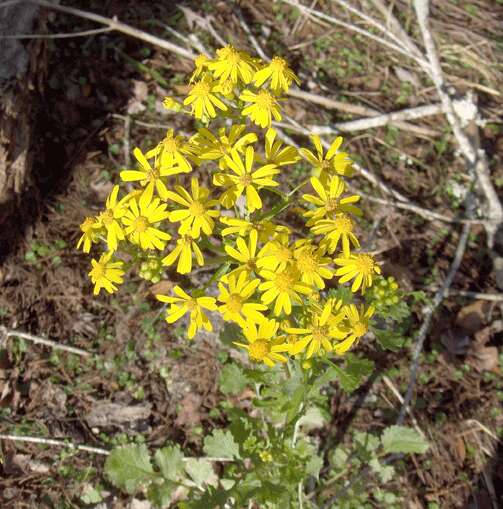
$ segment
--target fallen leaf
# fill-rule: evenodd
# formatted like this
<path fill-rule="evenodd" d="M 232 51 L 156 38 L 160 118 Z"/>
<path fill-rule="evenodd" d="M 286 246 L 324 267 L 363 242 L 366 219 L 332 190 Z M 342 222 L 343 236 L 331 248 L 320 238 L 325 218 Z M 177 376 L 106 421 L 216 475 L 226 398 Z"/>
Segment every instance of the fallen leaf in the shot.
<path fill-rule="evenodd" d="M 494 346 L 487 347 L 479 344 L 474 344 L 474 346 L 469 353 L 469 360 L 472 365 L 479 371 L 492 371 L 497 369 L 499 361 L 498 356 L 498 348 Z"/>
<path fill-rule="evenodd" d="M 477 300 L 462 308 L 458 313 L 456 317 L 456 325 L 464 329 L 469 333 L 475 333 L 483 327 L 491 307 L 489 301 Z"/>
<path fill-rule="evenodd" d="M 148 293 L 153 296 L 157 295 L 158 294 L 167 295 L 171 294 L 171 292 L 176 283 L 173 282 L 168 280 L 164 280 L 157 283 L 148 288 Z"/>

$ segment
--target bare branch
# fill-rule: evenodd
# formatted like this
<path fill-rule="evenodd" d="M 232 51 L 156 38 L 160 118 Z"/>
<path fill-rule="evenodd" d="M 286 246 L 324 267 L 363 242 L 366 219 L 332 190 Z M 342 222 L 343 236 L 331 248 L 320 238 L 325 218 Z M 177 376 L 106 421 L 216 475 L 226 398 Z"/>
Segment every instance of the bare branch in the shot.
<path fill-rule="evenodd" d="M 99 34 L 109 32 L 114 30 L 110 26 L 105 28 L 95 29 L 71 33 L 40 34 L 30 34 L 8 35 L 0 35 L 0 39 L 15 39 L 19 40 L 28 39 L 63 39 L 70 38 L 81 37 Z"/>

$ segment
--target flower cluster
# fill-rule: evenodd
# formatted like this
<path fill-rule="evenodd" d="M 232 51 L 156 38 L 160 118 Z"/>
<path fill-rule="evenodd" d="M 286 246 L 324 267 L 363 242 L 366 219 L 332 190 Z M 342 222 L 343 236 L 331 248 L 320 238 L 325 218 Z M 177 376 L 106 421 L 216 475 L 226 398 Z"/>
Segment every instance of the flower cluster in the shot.
<path fill-rule="evenodd" d="M 348 191 L 347 180 L 352 175 L 352 161 L 346 152 L 341 151 L 342 137 L 337 137 L 325 153 L 319 136 L 311 136 L 312 148 L 298 148 L 282 142 L 271 122 L 282 119 L 280 104 L 290 85 L 300 82 L 284 59 L 277 56 L 269 64 L 231 46 L 217 50 L 215 59 L 202 54 L 196 61 L 187 96 L 182 102 L 168 97 L 164 103 L 167 108 L 193 116 L 204 125 L 191 138 L 170 130 L 158 145 L 144 152 L 137 148 L 133 151 L 138 167 L 121 171 L 120 176 L 129 191 L 121 194 L 119 185 L 114 187 L 101 214 L 84 219 L 78 244 L 87 254 L 95 245 L 106 246 L 106 250 L 97 260 L 93 259 L 90 277 L 97 295 L 102 288 L 109 293 L 117 291 L 126 271 L 135 270 L 145 279 L 156 283 L 170 271 L 189 276 L 195 265 L 215 267 L 213 276 L 202 289 L 183 284 L 175 286 L 173 296 L 157 295 L 158 300 L 167 304 L 166 321 L 171 324 L 188 315 L 188 338 L 193 337 L 200 328 L 213 329 L 208 312 L 220 313 L 224 320 L 237 323 L 243 332 L 234 344 L 247 350 L 250 359 L 272 367 L 278 362 L 286 362 L 288 356 L 305 359 L 330 353 L 343 354 L 367 332 L 374 308 L 363 303 L 363 297 L 380 270 L 374 258 L 361 250 L 356 233 L 356 219 L 363 214 L 357 205 L 361 197 Z M 327 289 L 346 284 L 350 286 L 356 302 L 343 305 L 342 301 L 327 297 Z M 306 168 L 307 179 L 285 194 L 281 189 L 291 182 L 289 167 L 300 164 Z M 285 222 L 285 210 L 300 211 L 294 227 Z"/>

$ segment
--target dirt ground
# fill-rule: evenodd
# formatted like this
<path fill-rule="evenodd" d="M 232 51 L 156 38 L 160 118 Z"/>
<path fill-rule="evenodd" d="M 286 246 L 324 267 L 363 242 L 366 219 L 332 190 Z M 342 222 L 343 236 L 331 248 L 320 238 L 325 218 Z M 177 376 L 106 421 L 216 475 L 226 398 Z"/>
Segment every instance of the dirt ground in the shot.
<path fill-rule="evenodd" d="M 177 329 L 167 328 L 149 286 L 138 277 L 131 277 L 116 296 L 93 298 L 88 275 L 90 259 L 75 249 L 81 221 L 99 210 L 122 168 L 131 165 L 131 148 L 153 146 L 169 126 L 189 132 L 192 124 L 164 111 L 161 104 L 165 96 L 184 92 L 182 84 L 193 64 L 135 39 L 113 32 L 87 37 L 47 41 L 48 68 L 33 120 L 36 129 L 33 183 L 21 198 L 21 212 L 1 226 L 9 231 L 9 241 L 0 261 L 0 326 L 49 338 L 96 354 L 85 358 L 18 339 L 0 337 L 0 433 L 46 437 L 106 448 L 135 439 L 156 448 L 171 439 L 197 455 L 203 432 L 220 424 L 211 411 L 223 396 L 218 390 L 219 350 L 215 334 L 207 334 L 188 345 Z M 497 508 L 503 494 L 502 436 L 503 303 L 459 295 L 460 291 L 503 295 L 486 246 L 484 228 L 475 224 L 452 292 L 435 315 L 422 359 L 414 410 L 417 423 L 434 445 L 428 454 L 403 462 L 395 488 L 408 508 Z M 209 49 L 220 46 L 198 22 L 206 18 L 223 39 L 254 52 L 239 20 L 237 7 L 268 54 L 286 54 L 308 91 L 385 112 L 438 102 L 433 85 L 405 58 L 348 32 L 294 14 L 288 5 L 262 0 L 235 3 L 219 1 L 179 2 L 112 0 L 69 1 L 65 4 L 119 19 L 158 36 L 173 39 L 166 25 L 184 34 L 194 32 Z M 500 2 L 440 0 L 433 2 L 432 21 L 447 77 L 460 94 L 474 90 L 484 122 L 480 127 L 480 144 L 488 153 L 493 182 L 500 193 L 503 185 L 503 7 Z M 346 148 L 366 168 L 415 203 L 445 215 L 464 215 L 461 203 L 468 176 L 444 117 L 437 115 L 412 122 L 421 132 L 388 126 L 346 134 Z M 448 271 L 460 233 L 460 225 L 425 220 L 411 212 L 365 201 L 365 235 L 389 275 L 394 275 L 409 293 L 413 314 L 406 333 L 412 338 L 422 322 L 425 305 Z M 110 507 L 128 507 L 128 499 L 116 492 L 102 476 L 103 458 L 94 454 L 6 440 L 0 442 L 0 508 L 86 507 L 81 498 L 87 487 L 99 485 L 109 492 Z M 372 345 L 360 347 L 376 360 L 377 374 L 351 397 L 336 389 L 332 397 L 332 421 L 321 437 L 335 444 L 345 440 L 347 429 L 382 429 L 394 419 L 401 405 L 380 376 L 386 373 L 401 394 L 406 391 L 413 339 L 405 351 L 377 355 Z M 325 125 L 357 117 L 292 98 L 286 112 L 299 123 Z M 53 12 L 48 17 L 48 33 L 86 30 L 95 26 L 84 20 Z M 405 26 L 415 33 L 409 2 L 396 0 Z M 314 2 L 318 10 L 352 20 L 331 1 Z M 370 195 L 381 196 L 366 180 L 356 176 L 354 185 Z M 172 272 L 159 293 L 176 283 L 177 275 Z"/>

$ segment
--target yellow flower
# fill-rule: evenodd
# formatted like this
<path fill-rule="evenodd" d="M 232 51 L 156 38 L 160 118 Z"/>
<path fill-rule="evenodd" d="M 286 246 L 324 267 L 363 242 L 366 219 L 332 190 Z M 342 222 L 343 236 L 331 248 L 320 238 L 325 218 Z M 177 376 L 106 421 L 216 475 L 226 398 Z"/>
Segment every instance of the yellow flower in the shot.
<path fill-rule="evenodd" d="M 125 231 L 131 241 L 135 244 L 139 245 L 143 250 L 152 249 L 164 249 L 166 241 L 171 240 L 171 235 L 156 228 L 152 225 L 168 218 L 169 213 L 166 209 L 166 204 L 161 204 L 160 199 L 158 198 L 153 199 L 153 185 L 149 185 L 142 194 L 137 202 L 135 198 L 128 202 L 129 208 L 122 220 L 125 227 Z"/>
<path fill-rule="evenodd" d="M 170 266 L 178 259 L 177 272 L 181 274 L 186 274 L 191 272 L 192 268 L 192 251 L 193 251 L 199 266 L 204 266 L 204 257 L 194 238 L 189 234 L 184 234 L 177 240 L 177 244 L 173 251 L 162 260 L 163 265 Z"/>
<path fill-rule="evenodd" d="M 334 172 L 340 175 L 348 176 L 352 176 L 352 162 L 347 153 L 341 152 L 337 152 L 343 141 L 343 137 L 338 136 L 332 143 L 325 156 L 323 154 L 323 150 L 319 135 L 311 135 L 310 137 L 316 149 L 316 155 L 310 150 L 303 148 L 299 149 L 301 155 L 311 163 L 322 180 L 328 175 L 332 175 Z"/>
<path fill-rule="evenodd" d="M 243 333 L 249 344 L 234 342 L 237 346 L 244 348 L 248 351 L 250 359 L 256 362 L 262 362 L 270 367 L 274 367 L 276 362 L 287 363 L 287 358 L 279 352 L 287 352 L 290 346 L 286 343 L 282 343 L 277 340 L 271 339 L 276 335 L 278 328 L 278 323 L 274 320 L 264 320 L 257 328 L 256 324 L 251 323 L 243 329 Z"/>
<path fill-rule="evenodd" d="M 293 249 L 289 245 L 289 236 L 285 235 L 271 241 L 265 245 L 262 251 L 261 261 L 263 266 L 268 270 L 275 272 L 283 270 L 294 261 Z"/>
<path fill-rule="evenodd" d="M 243 238 L 239 237 L 236 241 L 236 247 L 225 245 L 225 252 L 236 261 L 239 262 L 239 266 L 221 279 L 226 282 L 228 277 L 233 274 L 237 276 L 237 275 L 244 271 L 247 277 L 253 272 L 257 273 L 259 269 L 264 267 L 264 263 L 262 257 L 262 251 L 257 254 L 257 245 L 258 235 L 256 231 L 252 230 L 250 233 L 247 244 Z"/>
<path fill-rule="evenodd" d="M 167 199 L 171 200 L 181 205 L 186 208 L 179 209 L 170 212 L 169 217 L 170 222 L 182 222 L 179 231 L 181 234 L 190 233 L 193 238 L 200 238 L 201 229 L 207 235 L 211 234 L 214 228 L 214 223 L 213 219 L 219 216 L 219 210 L 208 210 L 218 204 L 218 200 L 209 200 L 209 190 L 205 188 L 200 188 L 198 182 L 197 178 L 191 178 L 191 188 L 192 196 L 181 186 L 175 186 L 177 193 L 170 191 L 167 192 Z"/>
<path fill-rule="evenodd" d="M 276 140 L 277 133 L 274 128 L 269 128 L 266 133 L 265 138 L 265 150 L 266 162 L 280 166 L 293 164 L 300 160 L 300 157 L 296 148 L 288 145 L 284 146 L 283 145 L 280 140 Z"/>
<path fill-rule="evenodd" d="M 366 310 L 362 305 L 359 312 L 358 308 L 355 305 L 351 304 L 343 307 L 349 323 L 349 335 L 342 341 L 334 345 L 334 350 L 336 354 L 342 355 L 357 341 L 368 332 L 369 325 L 369 321 L 374 313 L 374 308 L 370 305 Z"/>
<path fill-rule="evenodd" d="M 158 144 L 156 148 L 150 151 L 155 157 L 159 164 L 161 175 L 173 175 L 181 173 L 188 173 L 193 169 L 187 156 L 193 156 L 193 149 L 190 144 L 186 142 L 184 137 L 181 135 L 174 136 L 174 129 L 169 129 L 164 139 Z"/>
<path fill-rule="evenodd" d="M 272 94 L 266 90 L 260 90 L 257 94 L 247 89 L 241 93 L 240 98 L 241 100 L 251 104 L 245 107 L 242 111 L 242 115 L 249 116 L 251 120 L 257 125 L 263 128 L 271 127 L 273 117 L 277 122 L 282 119 L 278 102 Z"/>
<path fill-rule="evenodd" d="M 83 246 L 83 252 L 89 254 L 92 243 L 97 242 L 97 230 L 100 226 L 96 218 L 92 217 L 86 217 L 84 221 L 81 223 L 80 228 L 83 233 L 78 242 L 76 246 L 78 250 L 82 244 Z"/>
<path fill-rule="evenodd" d="M 254 133 L 247 133 L 243 135 L 243 131 L 246 129 L 246 125 L 232 125 L 227 135 L 224 126 L 218 130 L 218 137 L 214 135 L 211 131 L 205 128 L 198 129 L 198 134 L 193 138 L 193 142 L 198 152 L 198 157 L 203 160 L 219 160 L 219 166 L 222 171 L 226 168 L 225 159 L 225 155 L 231 155 L 231 150 L 233 149 L 242 154 L 246 146 L 257 141 L 257 135 Z"/>
<path fill-rule="evenodd" d="M 184 101 L 184 105 L 191 105 L 193 115 L 198 119 L 205 121 L 209 118 L 215 118 L 216 114 L 215 107 L 216 107 L 223 111 L 227 111 L 227 106 L 214 94 L 217 83 L 212 80 L 210 76 L 204 76 L 201 80 L 195 83 L 191 88 L 188 96 Z"/>
<path fill-rule="evenodd" d="M 125 236 L 122 228 L 118 220 L 123 217 L 126 211 L 124 204 L 124 199 L 118 202 L 117 201 L 119 186 L 117 185 L 113 187 L 111 194 L 107 198 L 104 211 L 100 213 L 97 219 L 97 227 L 105 227 L 107 234 L 106 242 L 110 251 L 115 251 L 117 248 L 119 240 L 124 240 Z"/>
<path fill-rule="evenodd" d="M 256 231 L 258 235 L 258 240 L 263 243 L 273 238 L 283 239 L 288 237 L 290 231 L 288 227 L 276 224 L 268 220 L 249 221 L 247 220 L 233 217 L 221 216 L 220 221 L 228 227 L 222 230 L 221 235 L 224 236 L 235 234 L 243 237 L 248 235 L 252 231 Z"/>
<path fill-rule="evenodd" d="M 226 164 L 234 174 L 228 173 L 216 173 L 213 177 L 213 184 L 217 186 L 224 186 L 228 189 L 220 196 L 220 201 L 223 206 L 227 208 L 232 207 L 238 198 L 245 192 L 248 211 L 252 212 L 262 207 L 262 202 L 257 190 L 263 187 L 275 187 L 279 185 L 273 178 L 280 171 L 274 164 L 270 164 L 262 166 L 254 171 L 252 171 L 254 160 L 254 147 L 248 146 L 245 153 L 245 161 L 243 162 L 237 150 L 231 149 L 231 157 L 225 155 L 225 160 Z"/>
<path fill-rule="evenodd" d="M 161 170 L 155 166 L 153 168 L 149 163 L 147 158 L 152 158 L 155 154 L 155 149 L 144 155 L 139 148 L 134 148 L 133 153 L 139 164 L 139 170 L 127 170 L 121 171 L 120 176 L 124 182 L 130 182 L 139 181 L 142 186 L 147 186 L 150 184 L 155 187 L 159 195 L 163 200 L 166 197 L 167 189 L 161 177 L 183 172 L 180 168 L 172 168 Z"/>
<path fill-rule="evenodd" d="M 287 92 L 293 80 L 300 86 L 300 80 L 288 66 L 287 61 L 281 57 L 275 56 L 269 64 L 255 73 L 253 83 L 258 87 L 262 86 L 268 79 L 271 79 L 270 87 L 278 96 L 282 92 Z"/>
<path fill-rule="evenodd" d="M 351 288 L 351 292 L 357 292 L 361 286 L 362 293 L 365 293 L 366 288 L 372 286 L 372 279 L 375 273 L 380 274 L 381 270 L 371 255 L 367 254 L 353 254 L 346 258 L 336 258 L 334 262 L 342 268 L 336 269 L 336 276 L 341 276 L 338 283 L 342 284 L 354 278 Z"/>
<path fill-rule="evenodd" d="M 360 244 L 353 232 L 354 226 L 352 219 L 348 214 L 342 213 L 336 215 L 335 219 L 323 219 L 318 221 L 311 227 L 311 231 L 315 234 L 326 235 L 320 245 L 322 249 L 331 254 L 335 252 L 340 240 L 342 240 L 342 244 L 343 256 L 347 259 L 350 255 L 350 243 L 356 248 L 360 248 Z"/>
<path fill-rule="evenodd" d="M 334 301 L 328 300 L 324 305 L 323 309 L 319 308 L 312 314 L 309 321 L 309 325 L 304 328 L 287 328 L 285 332 L 295 335 L 302 335 L 303 338 L 291 343 L 289 351 L 293 356 L 303 351 L 307 348 L 306 357 L 308 359 L 319 352 L 322 346 L 325 352 L 331 352 L 333 348 L 331 343 L 335 339 L 341 339 L 345 337 L 347 333 L 337 328 L 337 324 L 341 322 L 345 317 L 344 311 L 340 311 L 337 315 L 333 314 Z M 341 302 L 336 303 L 336 312 L 341 308 Z"/>
<path fill-rule="evenodd" d="M 360 196 L 356 195 L 352 195 L 342 198 L 341 196 L 345 189 L 345 184 L 343 180 L 336 175 L 327 180 L 322 181 L 315 176 L 310 179 L 311 184 L 318 196 L 307 194 L 302 195 L 304 200 L 316 206 L 316 208 L 305 212 L 304 216 L 310 218 L 307 224 L 309 226 L 319 219 L 326 217 L 332 217 L 343 212 L 359 216 L 362 216 L 362 211 L 353 204 L 360 200 Z"/>
<path fill-rule="evenodd" d="M 263 292 L 261 300 L 264 304 L 268 305 L 275 301 L 274 309 L 274 313 L 277 317 L 283 310 L 287 315 L 291 315 L 292 301 L 301 305 L 303 303 L 299 293 L 309 295 L 312 291 L 311 287 L 300 281 L 301 276 L 297 268 L 293 266 L 288 266 L 283 270 L 278 272 L 274 272 L 266 270 L 260 271 L 260 276 L 268 281 L 263 283 L 259 286 L 259 290 Z"/>
<path fill-rule="evenodd" d="M 93 294 L 97 296 L 103 287 L 109 294 L 115 292 L 118 288 L 114 283 L 122 285 L 124 270 L 122 270 L 123 261 L 110 261 L 112 256 L 112 252 L 108 252 L 101 255 L 99 261 L 91 259 L 92 269 L 88 274 L 94 286 Z"/>
<path fill-rule="evenodd" d="M 209 62 L 211 61 L 208 56 L 204 54 L 200 54 L 195 60 L 194 62 L 195 66 L 195 69 L 193 73 L 190 78 L 189 83 L 191 83 L 197 78 L 201 75 L 205 68 L 207 68 Z"/>
<path fill-rule="evenodd" d="M 187 313 L 190 313 L 190 321 L 187 333 L 189 339 L 192 339 L 198 330 L 202 328 L 212 332 L 212 324 L 203 310 L 206 309 L 212 311 L 217 309 L 215 298 L 203 296 L 199 297 L 192 297 L 181 288 L 176 285 L 173 289 L 175 296 L 172 297 L 159 294 L 155 296 L 159 301 L 170 304 L 170 309 L 166 311 L 166 315 L 165 319 L 167 323 L 174 323 Z"/>
<path fill-rule="evenodd" d="M 175 99 L 172 97 L 169 96 L 165 97 L 162 103 L 163 107 L 167 110 L 169 111 L 180 112 L 182 108 L 182 104 L 180 103 Z"/>
<path fill-rule="evenodd" d="M 218 283 L 220 294 L 217 300 L 224 303 L 219 307 L 219 311 L 223 316 L 224 320 L 237 322 L 241 327 L 245 327 L 247 323 L 259 323 L 264 322 L 265 318 L 261 311 L 266 311 L 268 307 L 262 304 L 247 302 L 253 295 L 260 282 L 258 279 L 249 280 L 247 274 L 243 271 L 238 275 L 230 275 L 226 278 L 228 285 L 227 289 L 222 282 Z"/>
<path fill-rule="evenodd" d="M 333 275 L 333 270 L 329 266 L 331 261 L 328 257 L 323 257 L 317 246 L 315 246 L 308 242 L 300 241 L 295 244 L 298 246 L 294 251 L 295 262 L 297 267 L 301 274 L 301 281 L 312 287 L 314 286 L 321 290 L 325 288 L 324 279 L 332 279 Z"/>
<path fill-rule="evenodd" d="M 229 81 L 235 85 L 240 79 L 246 85 L 252 81 L 256 66 L 251 56 L 246 52 L 238 50 L 230 45 L 216 51 L 218 57 L 213 61 L 208 63 L 208 67 L 213 73 L 214 77 L 222 82 Z"/>

